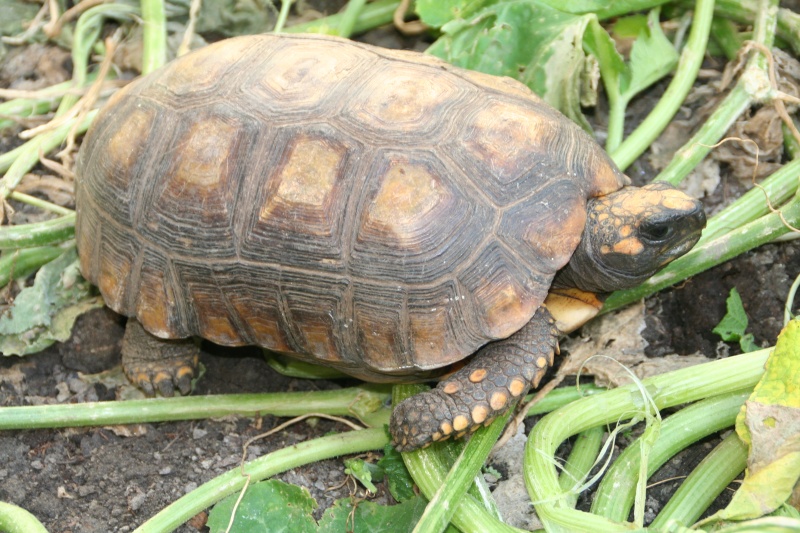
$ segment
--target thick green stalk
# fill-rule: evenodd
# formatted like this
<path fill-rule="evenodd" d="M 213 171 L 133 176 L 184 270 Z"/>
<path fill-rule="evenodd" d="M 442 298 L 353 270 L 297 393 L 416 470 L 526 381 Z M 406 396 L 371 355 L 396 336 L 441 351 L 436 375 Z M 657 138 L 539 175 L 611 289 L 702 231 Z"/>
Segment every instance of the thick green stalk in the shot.
<path fill-rule="evenodd" d="M 549 531 L 573 531 L 577 530 L 614 531 L 628 530 L 628 526 L 605 518 L 572 509 L 560 486 L 554 462 L 554 455 L 559 445 L 571 436 L 596 426 L 614 424 L 626 419 L 639 416 L 645 404 L 638 387 L 630 385 L 574 402 L 544 417 L 534 428 L 529 437 L 525 452 L 525 481 L 539 517 L 547 526 Z M 763 366 L 771 350 L 765 349 L 676 371 L 642 380 L 655 406 L 661 409 L 755 386 L 763 372 Z"/>
<path fill-rule="evenodd" d="M 7 171 L 0 181 L 0 201 L 5 200 L 21 180 L 39 161 L 39 149 L 44 153 L 48 153 L 63 143 L 74 124 L 75 120 L 71 120 L 52 131 L 39 135 L 20 146 L 0 156 L 0 172 Z M 77 133 L 82 133 L 86 131 L 97 113 L 96 109 L 88 113 L 77 129 Z"/>
<path fill-rule="evenodd" d="M 589 383 L 582 383 L 579 388 L 576 386 L 558 388 L 551 391 L 528 411 L 528 416 L 531 416 L 548 413 L 581 398 L 603 393 L 608 389 Z M 532 393 L 526 397 L 524 401 L 527 402 L 531 400 L 536 393 Z"/>
<path fill-rule="evenodd" d="M 342 37 L 349 38 L 353 33 L 356 22 L 363 10 L 366 4 L 366 0 L 349 0 L 345 9 L 339 22 L 338 35 Z"/>
<path fill-rule="evenodd" d="M 715 8 L 715 14 L 720 17 L 732 20 L 747 25 L 752 25 L 762 7 L 761 0 L 717 0 Z M 779 8 L 777 12 L 777 23 L 776 32 L 779 37 L 790 44 L 795 53 L 800 55 L 800 15 L 786 8 Z M 688 6 L 692 3 L 687 0 L 683 3 Z"/>
<path fill-rule="evenodd" d="M 110 3 L 96 6 L 88 9 L 81 15 L 76 24 L 72 44 L 73 76 L 71 82 L 75 88 L 85 87 L 91 79 L 88 72 L 88 67 L 90 56 L 99 38 L 106 19 L 127 20 L 133 15 L 138 14 L 135 7 L 119 3 Z M 58 109 L 57 116 L 61 116 L 71 109 L 81 97 L 77 94 L 67 94 L 62 99 Z"/>
<path fill-rule="evenodd" d="M 23 279 L 45 264 L 51 261 L 63 253 L 64 249 L 58 246 L 46 246 L 37 248 L 28 248 L 4 252 L 0 257 L 0 286 L 4 286 L 14 279 Z"/>
<path fill-rule="evenodd" d="M 249 482 L 254 483 L 290 469 L 307 464 L 343 455 L 382 449 L 388 442 L 388 438 L 383 428 L 376 428 L 331 435 L 299 443 L 268 454 L 245 464 L 242 469 L 236 468 L 211 480 L 175 501 L 136 529 L 134 533 L 159 533 L 172 531 L 197 514 L 228 496 L 242 490 L 249 476 Z"/>
<path fill-rule="evenodd" d="M 764 58 L 759 52 L 751 58 L 733 89 L 707 120 L 700 129 L 683 147 L 678 150 L 669 165 L 655 179 L 678 185 L 710 151 L 740 115 L 754 103 L 767 99 L 771 92 Z M 777 0 L 761 0 L 757 12 L 752 40 L 770 49 L 774 41 L 778 13 Z"/>
<path fill-rule="evenodd" d="M 781 213 L 771 213 L 719 237 L 694 247 L 692 250 L 634 289 L 614 292 L 605 302 L 603 312 L 607 312 L 631 303 L 715 266 L 790 232 L 786 224 L 800 228 L 800 200 L 796 197 L 781 208 Z M 782 214 L 786 222 L 781 218 Z"/>
<path fill-rule="evenodd" d="M 559 479 L 561 490 L 568 492 L 566 499 L 573 508 L 576 504 L 580 493 L 576 488 L 581 486 L 593 467 L 603 443 L 603 437 L 605 433 L 605 427 L 598 426 L 587 430 L 578 435 Z"/>
<path fill-rule="evenodd" d="M 377 393 L 363 388 L 351 388 L 331 391 L 221 395 L 168 398 L 156 398 L 137 400 L 32 406 L 0 407 L 0 430 L 94 426 L 201 419 L 231 415 L 254 416 L 269 414 L 276 416 L 297 416 L 313 412 L 344 416 L 378 411 L 388 398 L 388 394 Z"/>
<path fill-rule="evenodd" d="M 42 99 L 20 98 L 0 103 L 0 116 L 22 118 L 45 114 L 58 106 L 61 97 Z M 0 130 L 17 125 L 17 121 L 8 118 L 0 119 Z M 70 82 L 65 82 L 66 84 L 70 84 Z"/>
<path fill-rule="evenodd" d="M 640 156 L 665 129 L 683 103 L 693 85 L 705 54 L 713 16 L 714 0 L 697 0 L 692 27 L 689 38 L 683 50 L 673 79 L 656 106 L 645 119 L 619 147 L 611 151 L 611 157 L 623 171 Z"/>
<path fill-rule="evenodd" d="M 425 449 L 403 454 L 403 459 L 412 477 L 424 495 L 429 499 L 433 498 L 439 488 L 444 484 L 449 469 L 444 452 L 438 450 L 439 447 L 454 445 L 454 443 L 445 442 L 440 444 L 435 444 Z M 452 523 L 465 533 L 490 531 L 494 533 L 518 533 L 522 531 L 501 522 L 489 512 L 471 495 L 465 494 L 452 518 Z M 394 385 L 393 390 L 393 404 L 399 403 L 402 399 L 427 389 L 423 386 L 413 385 Z"/>
<path fill-rule="evenodd" d="M 159 68 L 165 64 L 167 60 L 167 45 L 166 18 L 164 8 L 164 2 L 160 0 L 141 0 L 143 39 L 142 62 L 142 74 L 145 75 Z"/>
<path fill-rule="evenodd" d="M 367 4 L 359 14 L 352 27 L 351 34 L 357 34 L 392 22 L 394 13 L 400 2 L 399 0 L 378 0 Z M 345 14 L 340 13 L 284 29 L 284 33 L 318 33 L 338 35 L 338 31 Z"/>
<path fill-rule="evenodd" d="M 649 526 L 653 531 L 662 531 L 667 529 L 667 524 L 672 523 L 689 528 L 713 502 L 716 498 L 746 467 L 747 457 L 747 446 L 741 441 L 736 433 L 732 431 L 722 442 L 711 451 L 683 482 Z"/>
<path fill-rule="evenodd" d="M 460 503 L 483 466 L 504 428 L 511 413 L 511 410 L 500 416 L 487 428 L 482 428 L 474 433 L 458 458 L 448 473 L 443 483 L 430 500 L 420 520 L 414 529 L 414 533 L 423 533 L 435 531 L 443 531 L 448 526 Z"/>
<path fill-rule="evenodd" d="M 40 209 L 64 216 L 73 214 L 74 210 L 49 202 L 43 199 L 22 193 L 16 192 L 12 192 L 9 196 L 11 199 Z"/>
<path fill-rule="evenodd" d="M 0 531 L 7 533 L 48 533 L 47 530 L 35 516 L 24 509 L 4 502 L 0 502 Z"/>
<path fill-rule="evenodd" d="M 279 13 L 273 32 L 278 34 L 284 31 L 285 26 L 293 1 L 291 0 L 281 1 L 281 7 Z"/>
<path fill-rule="evenodd" d="M 736 417 L 752 390 L 726 394 L 698 402 L 670 416 L 663 422 L 659 436 L 653 447 L 649 451 L 646 470 L 648 478 L 676 453 L 699 440 L 733 425 Z M 606 473 L 594 497 L 592 508 L 593 513 L 621 523 L 626 520 L 633 505 L 640 464 L 640 438 L 625 449 Z M 636 524 L 640 527 L 644 524 Z"/>
<path fill-rule="evenodd" d="M 74 237 L 75 214 L 73 213 L 61 217 L 36 223 L 0 227 L 0 250 L 47 246 L 64 242 Z"/>
<path fill-rule="evenodd" d="M 770 212 L 766 198 L 775 209 L 791 198 L 798 190 L 798 176 L 800 176 L 800 160 L 793 160 L 782 167 L 777 171 L 742 196 L 710 219 L 698 244 L 701 245 L 734 229 L 742 226 Z"/>
<path fill-rule="evenodd" d="M 677 150 L 669 164 L 660 172 L 654 181 L 664 181 L 674 184 L 680 183 L 700 162 L 733 124 L 739 116 L 751 106 L 752 102 L 751 96 L 746 89 L 744 82 L 741 78 L 724 100 L 689 141 Z"/>

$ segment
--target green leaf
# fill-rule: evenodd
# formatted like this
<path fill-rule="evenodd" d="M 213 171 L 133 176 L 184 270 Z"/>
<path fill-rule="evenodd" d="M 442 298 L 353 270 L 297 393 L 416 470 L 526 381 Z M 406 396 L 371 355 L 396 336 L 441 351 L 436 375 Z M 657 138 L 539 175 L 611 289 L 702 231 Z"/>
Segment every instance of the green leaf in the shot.
<path fill-rule="evenodd" d="M 438 28 L 452 20 L 464 19 L 470 16 L 477 11 L 489 5 L 497 3 L 498 0 L 417 0 L 415 4 L 415 11 L 423 22 L 430 26 Z"/>
<path fill-rule="evenodd" d="M 735 286 L 731 291 L 726 301 L 727 313 L 716 327 L 711 332 L 718 334 L 725 342 L 739 342 L 741 347 L 744 352 L 754 351 L 760 348 L 756 345 L 752 334 L 744 334 L 749 322 L 740 296 Z"/>
<path fill-rule="evenodd" d="M 739 520 L 756 518 L 770 513 L 779 507 L 791 496 L 800 476 L 800 371 L 800 319 L 793 319 L 779 335 L 775 349 L 767 361 L 764 374 L 737 417 L 736 430 L 742 440 L 750 446 L 745 478 L 727 508 L 718 512 L 709 519 Z"/>
<path fill-rule="evenodd" d="M 277 18 L 277 11 L 270 0 L 207 0 L 202 2 L 198 17 L 195 32 L 203 34 L 213 32 L 229 37 L 248 34 L 263 33 L 273 27 Z"/>
<path fill-rule="evenodd" d="M 648 22 L 648 17 L 642 13 L 618 18 L 614 23 L 612 31 L 615 37 L 625 39 L 638 37 L 642 31 L 646 29 Z"/>
<path fill-rule="evenodd" d="M 634 96 L 671 72 L 677 64 L 679 55 L 672 44 L 663 33 L 659 21 L 660 9 L 652 9 L 648 16 L 648 23 L 642 30 L 633 44 L 628 69 L 630 74 L 625 77 L 626 84 L 622 85 L 622 97 L 629 102 Z"/>
<path fill-rule="evenodd" d="M 352 476 L 358 480 L 371 494 L 377 494 L 377 489 L 372 481 L 381 482 L 384 477 L 384 471 L 380 466 L 369 463 L 361 459 L 344 459 L 345 469 L 345 473 Z"/>
<path fill-rule="evenodd" d="M 387 444 L 384 450 L 384 455 L 377 463 L 385 472 L 389 490 L 393 497 L 399 502 L 403 502 L 415 498 L 414 483 L 412 478 L 406 467 L 401 455 L 391 444 Z"/>
<path fill-rule="evenodd" d="M 426 502 L 422 497 L 417 496 L 413 499 L 393 506 L 384 506 L 367 501 L 362 501 L 357 504 L 354 515 L 352 503 L 347 499 L 338 500 L 332 508 L 326 510 L 320 522 L 319 533 L 340 533 L 346 531 L 351 531 L 355 533 L 390 533 L 411 532 L 425 510 Z"/>
<path fill-rule="evenodd" d="M 33 20 L 39 10 L 40 6 L 33 3 L 27 2 L 20 0 L 3 0 L 0 4 L 0 35 L 7 36 L 16 35 L 23 32 L 27 28 L 27 24 Z"/>
<path fill-rule="evenodd" d="M 468 20 L 452 20 L 442 27 L 443 34 L 427 51 L 457 66 L 500 76 L 507 76 L 520 80 L 549 103 L 588 130 L 589 126 L 580 110 L 582 78 L 585 68 L 586 57 L 582 46 L 583 36 L 589 21 L 596 21 L 595 15 L 571 15 L 549 7 L 535 0 L 510 0 L 488 6 L 477 12 Z"/>
<path fill-rule="evenodd" d="M 318 529 L 311 513 L 318 505 L 306 489 L 277 480 L 269 480 L 249 486 L 237 508 L 230 533 L 252 533 L 268 531 L 272 533 L 313 533 Z M 212 533 L 226 532 L 235 503 L 240 495 L 236 493 L 226 498 L 213 507 L 209 515 L 207 525 Z"/>
<path fill-rule="evenodd" d="M 57 341 L 64 341 L 69 338 L 75 319 L 81 314 L 91 309 L 102 306 L 102 299 L 94 296 L 94 289 L 80 274 L 76 250 L 74 245 L 58 257 L 41 268 L 36 275 L 33 285 L 25 288 L 18 294 L 14 301 L 0 316 L 0 353 L 7 355 L 24 355 L 40 351 Z"/>

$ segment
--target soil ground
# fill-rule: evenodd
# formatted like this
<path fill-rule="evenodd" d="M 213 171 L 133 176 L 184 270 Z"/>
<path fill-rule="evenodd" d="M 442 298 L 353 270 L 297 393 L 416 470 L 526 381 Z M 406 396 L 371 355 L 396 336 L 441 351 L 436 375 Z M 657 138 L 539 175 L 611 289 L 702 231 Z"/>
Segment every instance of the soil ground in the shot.
<path fill-rule="evenodd" d="M 259 419 L 232 419 L 153 424 L 122 428 L 92 428 L 1 432 L 0 442 L 0 500 L 21 505 L 38 517 L 51 532 L 128 532 L 191 489 L 239 464 L 242 442 L 281 422 L 269 416 Z M 757 344 L 773 345 L 782 321 L 784 303 L 792 280 L 800 274 L 800 246 L 796 241 L 765 246 L 648 299 L 645 336 L 649 356 L 657 357 L 668 353 L 689 354 L 700 353 L 712 359 L 738 352 L 738 347 L 720 342 L 711 330 L 725 314 L 725 301 L 732 286 L 741 294 Z M 78 319 L 71 341 L 26 358 L 0 357 L 0 406 L 115 399 L 116 389 L 85 382 L 78 373 L 95 373 L 118 365 L 123 319 L 106 310 L 95 310 Z M 276 374 L 263 360 L 256 349 L 224 349 L 205 344 L 200 361 L 208 368 L 195 393 L 214 394 L 340 388 L 340 382 L 296 380 Z M 306 487 L 323 509 L 337 499 L 351 494 L 341 461 L 333 459 L 290 471 L 277 478 Z M 301 423 L 251 446 L 250 455 L 259 455 L 345 427 L 323 420 L 315 424 Z M 656 477 L 661 478 L 692 469 L 710 443 L 700 443 L 666 465 Z M 416 41 L 399 38 L 392 30 L 376 32 L 371 41 L 391 46 L 414 46 Z M 675 487 L 666 483 L 651 491 L 647 510 L 656 511 Z M 205 516 L 200 515 L 177 530 L 183 532 L 204 531 Z M 381 486 L 377 501 L 389 499 Z"/>

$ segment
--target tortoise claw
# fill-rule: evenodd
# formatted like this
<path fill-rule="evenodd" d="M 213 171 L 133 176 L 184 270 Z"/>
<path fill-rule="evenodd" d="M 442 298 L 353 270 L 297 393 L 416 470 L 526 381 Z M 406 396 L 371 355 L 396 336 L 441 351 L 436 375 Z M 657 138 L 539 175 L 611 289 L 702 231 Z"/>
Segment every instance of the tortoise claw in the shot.
<path fill-rule="evenodd" d="M 123 367 L 128 378 L 148 396 L 155 396 L 156 392 L 165 397 L 172 397 L 177 389 L 184 395 L 191 393 L 191 383 L 196 374 L 199 358 L 199 348 L 191 339 L 183 340 L 164 340 L 147 333 L 137 321 L 130 319 L 123 339 L 122 356 Z"/>

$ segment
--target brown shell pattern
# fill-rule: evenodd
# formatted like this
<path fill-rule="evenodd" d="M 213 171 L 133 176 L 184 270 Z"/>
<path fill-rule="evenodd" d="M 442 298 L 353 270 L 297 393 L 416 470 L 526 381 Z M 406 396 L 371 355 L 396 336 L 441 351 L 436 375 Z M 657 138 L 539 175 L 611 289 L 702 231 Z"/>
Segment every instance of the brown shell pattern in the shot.
<path fill-rule="evenodd" d="M 254 344 L 335 366 L 349 373 L 375 379 L 417 374 L 461 360 L 490 340 L 506 337 L 526 323 L 543 301 L 555 272 L 569 260 L 584 226 L 586 198 L 620 189 L 625 178 L 585 133 L 516 82 L 454 68 L 434 58 L 410 52 L 389 51 L 330 37 L 260 35 L 232 39 L 198 50 L 133 83 L 115 95 L 85 139 L 78 165 L 78 241 L 82 270 L 116 312 L 135 317 L 154 335 L 176 338 L 198 335 L 224 345 Z"/>

